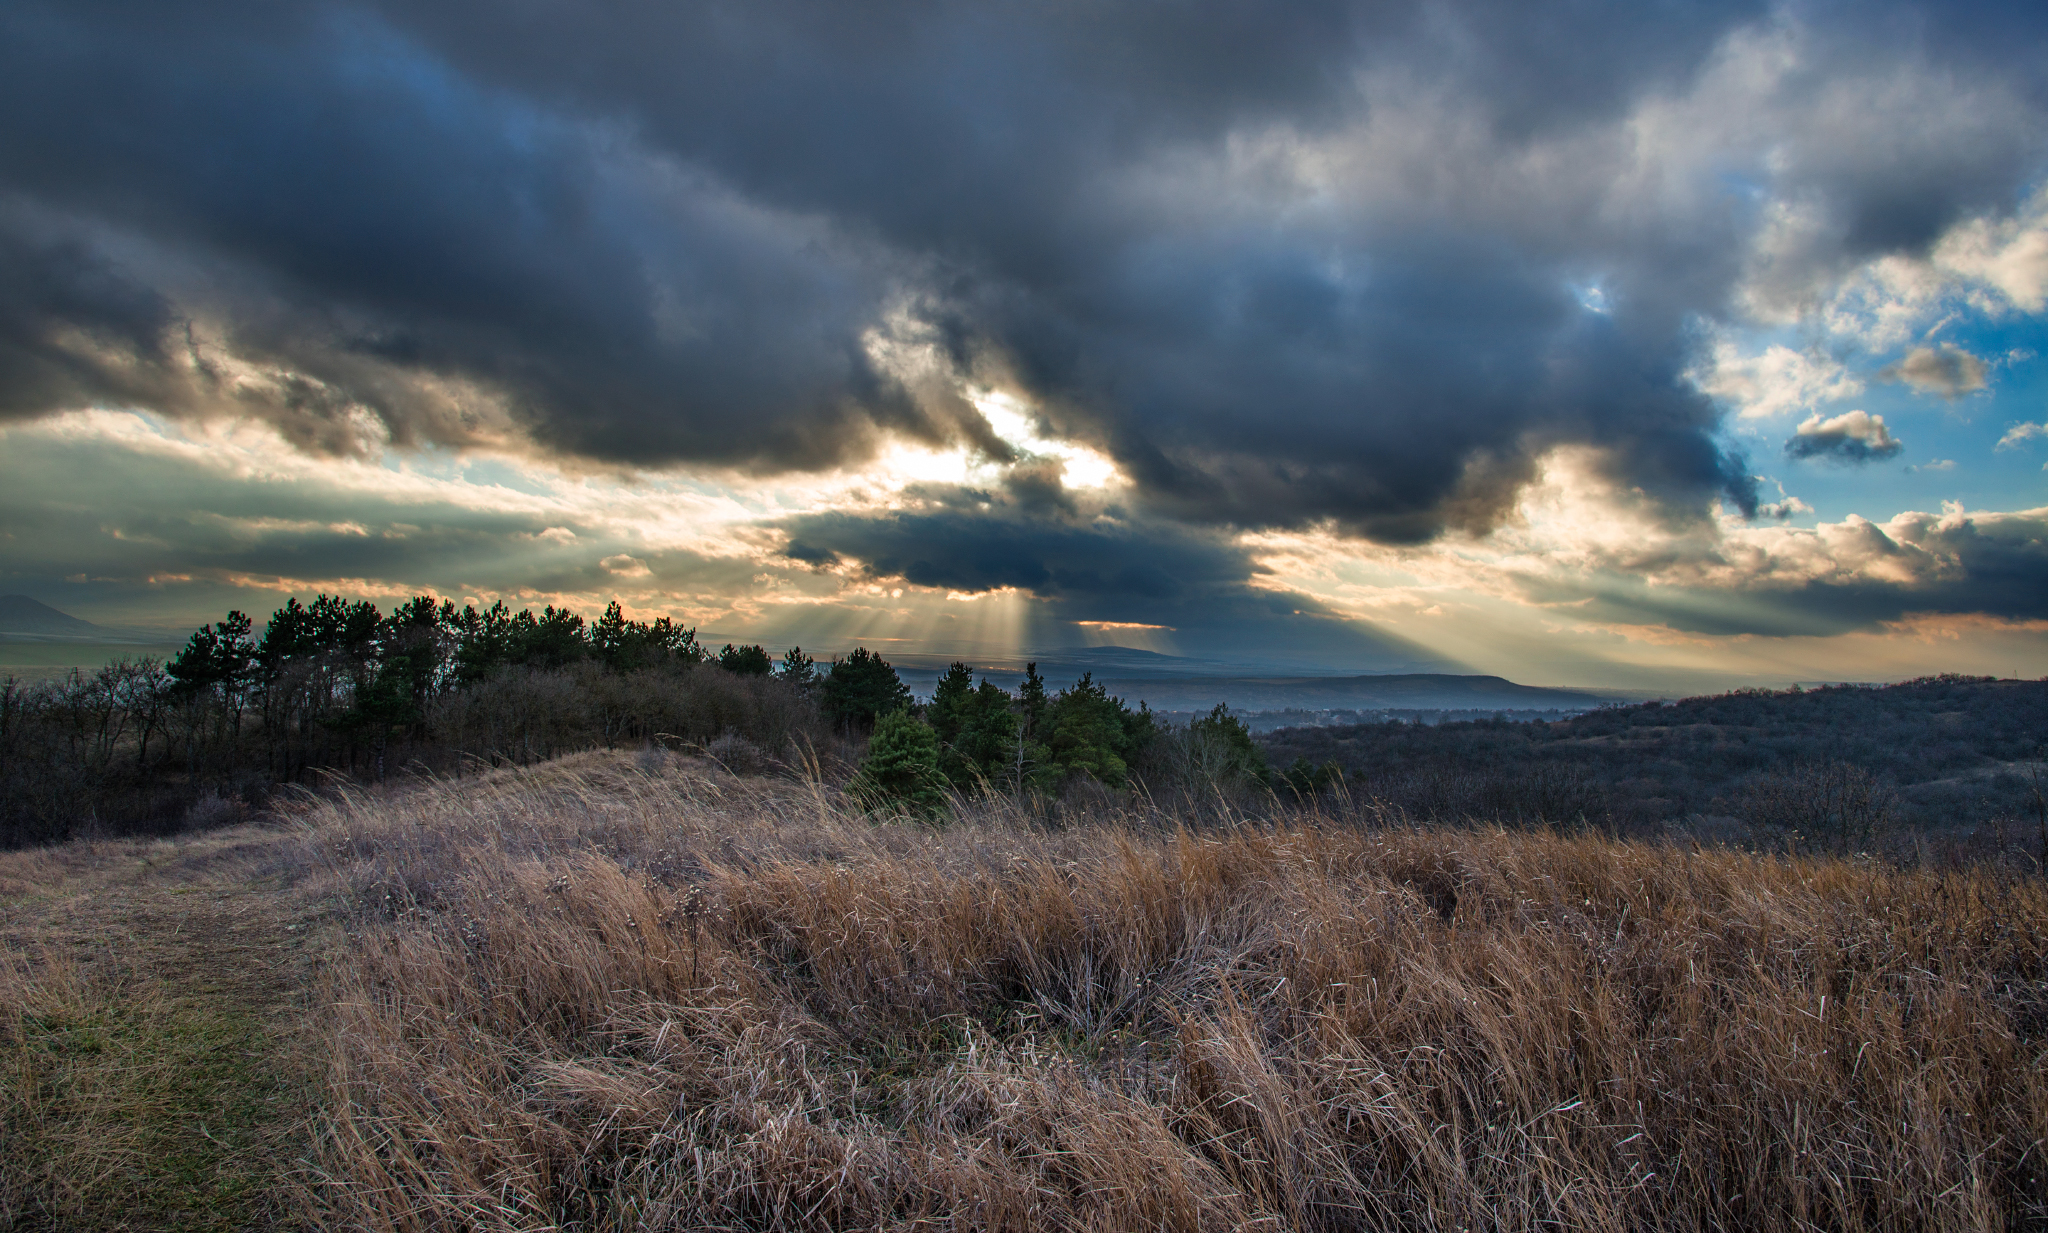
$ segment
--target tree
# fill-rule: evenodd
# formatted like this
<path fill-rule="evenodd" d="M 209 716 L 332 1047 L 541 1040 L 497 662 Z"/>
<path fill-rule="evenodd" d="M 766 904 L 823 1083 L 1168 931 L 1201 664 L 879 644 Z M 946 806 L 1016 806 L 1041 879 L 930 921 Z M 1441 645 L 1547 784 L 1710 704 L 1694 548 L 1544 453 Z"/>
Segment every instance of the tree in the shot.
<path fill-rule="evenodd" d="M 1054 761 L 1069 772 L 1083 772 L 1112 787 L 1124 787 L 1130 762 L 1156 732 L 1156 725 L 1147 707 L 1133 713 L 1120 699 L 1108 696 L 1105 687 L 1092 681 L 1092 671 L 1054 697 L 1047 708 L 1044 722 L 1050 730 L 1046 742 Z M 1035 671 L 1026 677 L 1028 686 Z"/>
<path fill-rule="evenodd" d="M 1019 702 L 1021 707 L 1022 737 L 1028 741 L 1043 741 L 1045 734 L 1045 718 L 1048 706 L 1048 699 L 1043 678 L 1037 671 L 1035 662 L 1027 663 L 1026 677 L 1020 687 Z"/>
<path fill-rule="evenodd" d="M 958 788 L 969 789 L 1006 777 L 1018 737 L 1018 719 L 1009 693 L 984 679 L 978 689 L 973 686 L 971 670 L 964 663 L 954 662 L 938 682 L 926 715 L 940 743 L 940 766 L 947 779 Z"/>
<path fill-rule="evenodd" d="M 479 684 L 490 677 L 497 669 L 513 662 L 521 635 L 520 622 L 502 601 L 497 601 L 481 612 L 467 606 L 456 622 L 457 640 L 454 671 L 459 685 L 466 687 Z M 531 613 L 525 611 L 522 615 L 531 623 Z"/>
<path fill-rule="evenodd" d="M 1320 796 L 1327 789 L 1342 782 L 1343 776 L 1341 767 L 1333 760 L 1327 760 L 1319 766 L 1311 764 L 1305 756 L 1297 756 L 1279 778 L 1300 798 L 1310 800 Z"/>
<path fill-rule="evenodd" d="M 166 665 L 173 697 L 181 704 L 187 751 L 188 774 L 199 775 L 202 761 L 217 751 L 230 760 L 240 736 L 243 715 L 259 670 L 255 646 L 250 637 L 252 620 L 236 609 L 216 625 L 208 624 L 193 633 L 180 653 Z"/>
<path fill-rule="evenodd" d="M 954 740 L 953 749 L 964 766 L 972 768 L 972 782 L 989 783 L 1010 777 L 1021 725 L 1013 701 L 1006 691 L 984 679 L 971 697 L 971 704 L 966 708 L 966 718 Z M 954 780 L 967 787 L 968 778 Z"/>
<path fill-rule="evenodd" d="M 971 669 L 964 663 L 955 661 L 936 683 L 932 700 L 927 710 L 927 719 L 937 735 L 942 746 L 952 745 L 968 719 L 972 708 L 973 682 Z"/>
<path fill-rule="evenodd" d="M 584 635 L 584 620 L 580 615 L 548 605 L 538 619 L 525 609 L 515 618 L 516 640 L 513 661 L 546 668 L 562 667 L 585 658 L 592 650 Z"/>
<path fill-rule="evenodd" d="M 802 652 L 801 648 L 792 646 L 783 656 L 776 674 L 779 679 L 801 692 L 808 693 L 819 684 L 819 676 L 812 657 Z"/>
<path fill-rule="evenodd" d="M 936 814 L 946 807 L 945 780 L 939 768 L 939 744 L 936 732 L 904 709 L 883 712 L 877 719 L 869 747 L 849 790 L 868 809 L 895 807 L 925 814 Z"/>
<path fill-rule="evenodd" d="M 1230 714 L 1226 705 L 1219 702 L 1207 715 L 1191 721 L 1188 731 L 1189 776 L 1206 785 L 1238 789 L 1269 786 L 1270 774 L 1264 754 L 1243 722 Z M 1315 772 L 1309 771 L 1309 780 L 1313 781 Z"/>
<path fill-rule="evenodd" d="M 599 619 L 589 626 L 589 641 L 606 666 L 616 671 L 624 669 L 629 658 L 643 640 L 635 636 L 643 627 L 636 628 L 636 623 L 625 618 L 620 603 L 613 598 Z"/>
<path fill-rule="evenodd" d="M 825 679 L 822 691 L 822 707 L 828 718 L 850 730 L 863 731 L 872 727 L 880 715 L 909 708 L 912 695 L 891 665 L 872 652 L 858 646 L 847 658 L 835 661 Z"/>
<path fill-rule="evenodd" d="M 772 668 L 772 660 L 761 645 L 738 646 L 728 643 L 719 653 L 717 661 L 720 668 L 739 675 L 756 676 L 768 676 Z"/>

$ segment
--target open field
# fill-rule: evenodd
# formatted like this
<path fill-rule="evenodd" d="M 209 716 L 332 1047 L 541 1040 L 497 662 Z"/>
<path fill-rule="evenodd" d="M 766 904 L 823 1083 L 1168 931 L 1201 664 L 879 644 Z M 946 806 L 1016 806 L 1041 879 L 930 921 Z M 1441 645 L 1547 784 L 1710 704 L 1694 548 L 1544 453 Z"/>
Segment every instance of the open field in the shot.
<path fill-rule="evenodd" d="M 2018 1229 L 2048 1227 L 2048 890 L 2038 878 L 1626 843 L 1588 836 L 1364 825 L 1360 816 L 1209 817 L 1193 828 L 1135 808 L 1049 830 L 998 802 L 940 828 L 850 815 L 828 785 L 730 776 L 695 759 L 586 753 L 540 766 L 304 806 L 287 828 L 244 828 L 178 844 L 57 848 L 0 857 L 12 960 L 6 1001 L 43 999 L 5 1021 L 9 1112 L 42 1135 L 4 1167 L 14 1213 L 150 1171 L 169 1130 L 240 1108 L 244 1138 L 190 1165 L 219 1219 L 373 1229 L 719 1228 Z M 147 1042 L 182 1005 L 215 1006 L 244 1032 L 243 1065 L 203 1074 L 200 1092 L 140 1099 L 104 1076 L 93 1100 L 55 1101 L 52 1035 L 120 1011 Z M 119 928 L 117 997 L 93 993 L 62 931 Z M 166 1048 L 150 1044 L 101 1070 L 146 1075 Z M 183 968 L 168 960 L 193 927 L 206 940 Z"/>

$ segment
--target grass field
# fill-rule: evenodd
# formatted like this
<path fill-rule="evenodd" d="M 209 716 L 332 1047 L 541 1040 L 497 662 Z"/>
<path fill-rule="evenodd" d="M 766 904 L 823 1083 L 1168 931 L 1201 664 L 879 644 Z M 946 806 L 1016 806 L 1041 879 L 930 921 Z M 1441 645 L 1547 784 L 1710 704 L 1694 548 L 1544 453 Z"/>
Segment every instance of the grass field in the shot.
<path fill-rule="evenodd" d="M 368 1229 L 1006 1228 L 1651 1229 L 2023 1229 L 2048 1227 L 2048 890 L 2038 878 L 1641 845 L 1546 833 L 1368 827 L 1317 816 L 1213 818 L 1197 829 L 1136 809 L 1050 831 L 998 804 L 939 828 L 849 815 L 828 787 L 787 780 L 734 778 L 691 760 L 591 754 L 530 769 L 306 806 L 287 828 L 248 832 L 184 877 L 223 912 L 245 895 L 243 944 L 272 946 L 272 974 L 222 998 L 251 1034 L 246 1066 L 199 1082 L 216 1107 L 286 1111 L 243 1118 L 262 1153 L 227 1150 L 199 1167 L 224 1218 Z M 36 1146 L 4 1165 L 17 1213 L 155 1157 L 149 1136 L 201 1117 L 186 1097 L 147 1101 L 133 1138 L 78 1148 L 93 1108 L 57 1105 L 15 1075 L 59 1073 L 47 1012 L 5 1018 L 9 1118 L 42 1118 Z M 30 867 L 84 859 L 58 850 L 0 858 L 0 889 L 15 920 L 51 918 L 74 872 Z M 53 961 L 27 953 L 0 999 L 68 987 Z M 233 1162 L 253 1159 L 276 1180 L 254 1204 Z M 173 1036 L 143 1003 L 140 1037 Z M 164 1006 L 191 989 L 167 978 Z"/>
<path fill-rule="evenodd" d="M 123 1230 L 222 1230 L 296 1226 L 308 1211 L 295 1178 L 304 1165 L 316 1083 L 307 955 L 284 871 L 297 865 L 296 843 L 281 833 L 243 829 L 176 841 L 79 842 L 40 851 L 0 854 L 0 1193 L 0 1229 Z"/>

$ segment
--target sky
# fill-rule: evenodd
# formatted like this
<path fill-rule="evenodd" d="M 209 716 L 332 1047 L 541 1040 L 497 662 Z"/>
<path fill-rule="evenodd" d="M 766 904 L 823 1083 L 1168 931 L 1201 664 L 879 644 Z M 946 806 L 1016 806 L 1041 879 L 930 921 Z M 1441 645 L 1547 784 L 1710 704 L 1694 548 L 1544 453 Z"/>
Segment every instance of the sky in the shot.
<path fill-rule="evenodd" d="M 0 8 L 0 585 L 98 623 L 182 626 L 325 591 L 387 603 L 414 595 L 671 616 L 721 639 L 990 658 L 1105 643 L 1278 670 L 1487 672 L 1529 682 L 1678 691 L 1945 672 L 2048 676 L 2048 13 L 2036 5 L 1601 3 L 783 2 L 134 3 L 14 0 Z"/>

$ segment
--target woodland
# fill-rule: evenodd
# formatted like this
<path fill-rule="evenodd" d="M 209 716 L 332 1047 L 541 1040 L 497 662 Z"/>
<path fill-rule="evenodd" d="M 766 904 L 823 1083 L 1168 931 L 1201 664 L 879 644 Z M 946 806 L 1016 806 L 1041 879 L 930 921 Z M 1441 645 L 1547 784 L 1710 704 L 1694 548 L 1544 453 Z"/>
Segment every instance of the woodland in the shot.
<path fill-rule="evenodd" d="M 938 820 L 962 800 L 992 793 L 1030 802 L 1049 821 L 1119 793 L 1217 802 L 1274 796 L 1282 806 L 1328 797 L 1350 810 L 1422 822 L 1590 828 L 1615 836 L 1674 836 L 1753 847 L 1898 852 L 1929 844 L 1960 859 L 2048 854 L 2041 742 L 2048 736 L 2048 683 L 1945 675 L 1880 687 L 1750 690 L 1531 721 L 1380 722 L 1267 730 L 1222 706 L 1181 721 L 1111 695 L 1088 675 L 1055 690 L 1032 667 L 1014 694 L 955 662 L 927 700 L 915 698 L 886 659 L 863 647 L 821 665 L 797 646 L 774 658 L 762 645 L 707 647 L 671 620 L 633 621 L 614 602 L 594 621 L 568 611 L 462 607 L 424 595 L 390 610 L 322 594 L 309 605 L 292 599 L 260 627 L 239 611 L 198 629 L 170 660 L 126 660 L 52 681 L 0 681 L 0 844 L 18 847 L 84 835 L 165 834 L 241 821 L 286 795 L 421 776 L 458 776 L 593 749 L 703 752 L 738 773 L 824 773 L 874 808 L 901 807 Z"/>

